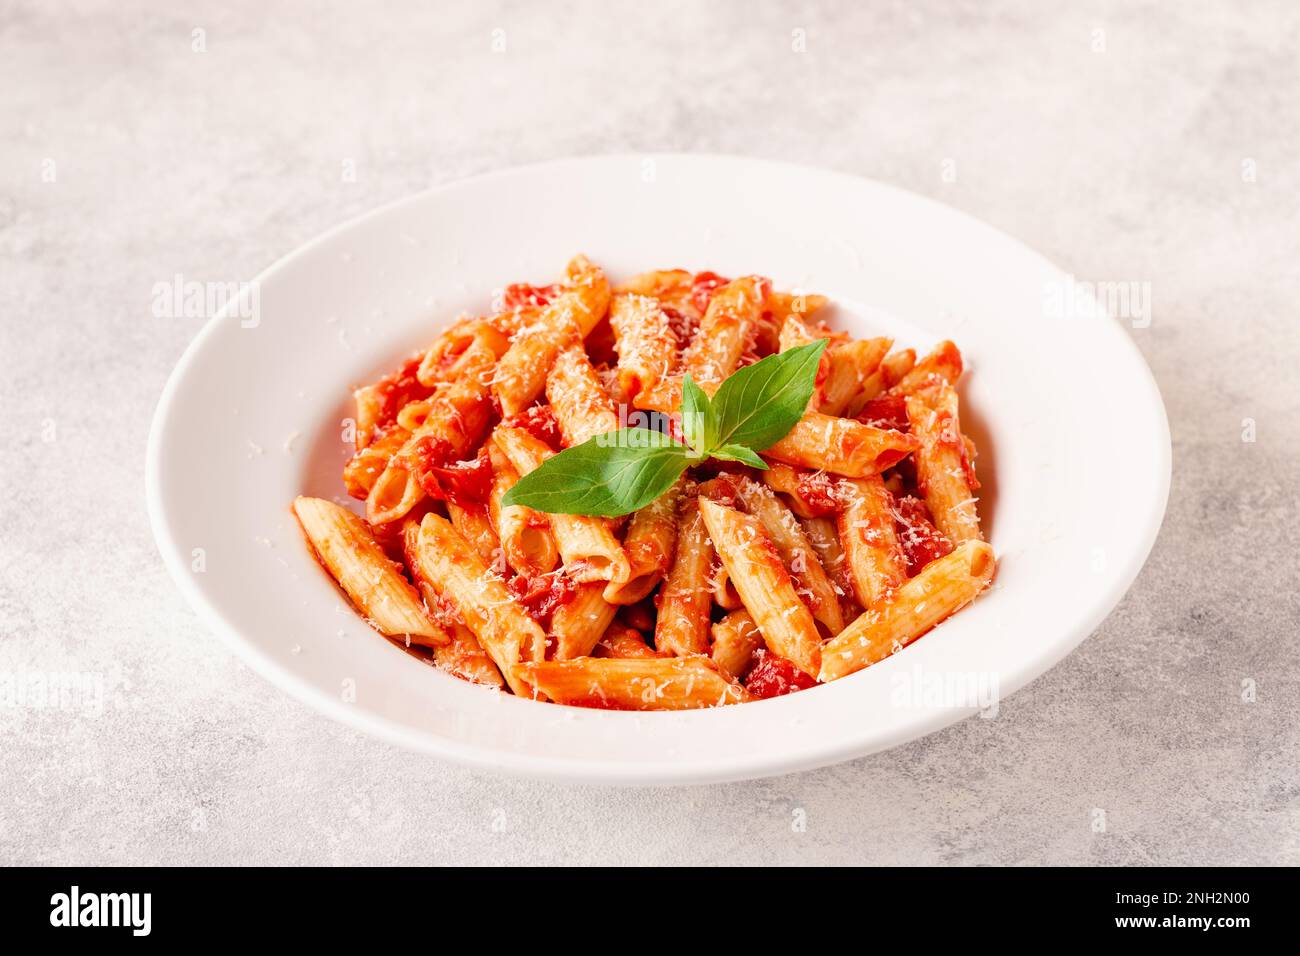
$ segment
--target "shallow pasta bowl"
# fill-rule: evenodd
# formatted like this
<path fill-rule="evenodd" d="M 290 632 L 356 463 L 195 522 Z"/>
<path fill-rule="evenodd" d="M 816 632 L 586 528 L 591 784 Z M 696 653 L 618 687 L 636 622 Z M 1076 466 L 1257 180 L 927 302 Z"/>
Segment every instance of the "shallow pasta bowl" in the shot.
<path fill-rule="evenodd" d="M 885 185 L 825 171 L 741 158 L 665 155 L 570 160 L 487 175 L 412 197 L 337 228 L 275 264 L 201 331 L 171 375 L 155 416 L 148 449 L 148 503 L 158 545 L 178 585 L 204 620 L 266 678 L 338 720 L 395 743 L 466 764 L 556 779 L 612 783 L 701 782 L 755 777 L 824 765 L 898 745 L 984 709 L 1048 669 L 1091 633 L 1126 592 L 1149 552 L 1163 516 L 1169 481 L 1169 433 L 1159 393 L 1127 331 L 1064 273 L 1018 242 L 952 209 Z M 546 705 L 470 686 L 421 662 L 377 635 L 353 612 L 307 550 L 288 505 L 300 493 L 342 500 L 340 470 L 350 451 L 350 387 L 377 378 L 462 312 L 486 311 L 493 291 L 515 281 L 550 282 L 579 250 L 616 279 L 660 266 L 770 276 L 776 286 L 828 294 L 837 304 L 828 319 L 856 336 L 887 334 L 919 353 L 946 337 L 959 343 L 969 368 L 962 385 L 963 422 L 980 447 L 981 517 L 1000 562 L 994 589 L 898 654 L 845 679 L 779 699 L 686 713 L 623 713 Z"/>

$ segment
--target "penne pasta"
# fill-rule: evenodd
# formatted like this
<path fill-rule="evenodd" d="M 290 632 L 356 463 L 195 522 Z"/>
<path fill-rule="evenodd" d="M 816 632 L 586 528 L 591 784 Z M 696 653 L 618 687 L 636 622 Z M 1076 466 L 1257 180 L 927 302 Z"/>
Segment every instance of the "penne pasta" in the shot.
<path fill-rule="evenodd" d="M 394 422 L 401 408 L 409 402 L 426 398 L 431 391 L 419 382 L 416 372 L 420 359 L 418 355 L 409 359 L 397 370 L 374 384 L 355 389 L 353 393 L 356 406 L 356 417 L 354 441 L 355 451 L 360 452 L 367 448 L 383 429 Z"/>
<path fill-rule="evenodd" d="M 494 388 L 504 416 L 513 416 L 527 407 L 543 390 L 547 375 L 559 351 L 567 344 L 585 338 L 606 314 L 609 298 L 609 286 L 603 272 L 581 255 L 571 261 L 566 270 L 566 286 L 557 298 L 542 310 L 536 321 L 520 328 L 496 368 Z"/>
<path fill-rule="evenodd" d="M 371 524 L 385 524 L 403 519 L 427 495 L 425 484 L 432 468 L 444 466 L 465 455 L 485 431 L 491 414 L 489 378 L 497 358 L 490 347 L 471 345 L 460 379 L 438 387 L 419 426 L 375 481 L 367 497 L 367 517 Z"/>
<path fill-rule="evenodd" d="M 818 387 L 817 404 L 816 410 L 828 415 L 842 415 L 864 390 L 864 385 L 878 369 L 882 361 L 892 345 L 892 340 L 888 338 L 873 338 L 835 344 L 828 348 L 825 357 L 829 366 L 827 375 Z"/>
<path fill-rule="evenodd" d="M 763 645 L 763 638 L 749 611 L 738 610 L 730 613 L 712 626 L 713 643 L 710 655 L 721 671 L 732 679 L 740 681 L 749 668 L 755 651 Z"/>
<path fill-rule="evenodd" d="M 627 556 L 612 532 L 606 519 L 581 515 L 551 514 L 550 518 L 551 528 L 561 558 L 577 582 L 600 580 L 621 583 L 627 581 L 631 573 Z M 494 430 L 492 439 L 521 476 L 530 473 L 554 453 L 547 445 L 523 429 L 502 424 Z"/>
<path fill-rule="evenodd" d="M 500 500 L 518 480 L 519 475 L 508 458 L 495 443 L 489 443 L 489 454 L 493 470 L 492 488 L 489 503 L 489 514 L 505 563 L 517 572 L 531 577 L 547 573 L 554 569 L 559 560 L 559 552 L 551 532 L 549 517 L 523 505 L 503 505 Z"/>
<path fill-rule="evenodd" d="M 452 502 L 447 502 L 448 516 L 453 525 L 465 540 L 471 544 L 484 562 L 495 572 L 499 573 L 505 570 L 500 566 L 501 550 L 497 536 L 486 509 L 477 505 L 462 506 Z"/>
<path fill-rule="evenodd" d="M 835 519 L 823 516 L 801 518 L 800 522 L 820 561 L 830 578 L 841 605 L 843 619 L 849 620 L 862 610 L 855 600 L 855 591 Z"/>
<path fill-rule="evenodd" d="M 449 643 L 435 646 L 433 652 L 435 665 L 466 681 L 498 688 L 504 687 L 504 681 L 499 670 L 469 628 L 460 623 L 453 623 L 448 629 L 451 636 Z"/>
<path fill-rule="evenodd" d="M 663 305 L 680 312 L 696 311 L 693 301 L 694 277 L 691 272 L 683 270 L 655 270 L 636 275 L 615 287 L 614 294 L 651 297 L 659 301 Z"/>
<path fill-rule="evenodd" d="M 482 318 L 462 320 L 454 324 L 433 343 L 423 356 L 416 374 L 419 383 L 430 387 L 455 381 L 464 375 L 473 361 L 472 356 L 475 349 L 487 349 L 499 358 L 505 353 L 509 345 L 509 337 L 498 322 Z"/>
<path fill-rule="evenodd" d="M 391 457 L 399 451 L 409 438 L 410 433 L 394 423 L 380 430 L 366 446 L 355 453 L 344 467 L 343 478 L 349 496 L 365 500 L 378 477 L 386 468 Z"/>
<path fill-rule="evenodd" d="M 757 518 L 780 555 L 795 584 L 796 591 L 831 636 L 840 633 L 844 625 L 838 596 L 812 545 L 795 516 L 768 487 L 747 478 L 741 478 L 736 485 L 740 500 L 747 512 Z"/>
<path fill-rule="evenodd" d="M 792 581 L 775 547 L 756 518 L 702 497 L 698 506 L 715 548 L 747 609 L 760 629 L 767 647 L 775 654 L 788 660 L 810 676 L 816 677 L 820 664 L 820 640 L 813 616 L 796 592 Z"/>
<path fill-rule="evenodd" d="M 593 656 L 612 658 L 656 658 L 661 656 L 647 644 L 641 632 L 622 624 L 616 622 L 609 626 L 601 640 L 593 651 Z"/>
<path fill-rule="evenodd" d="M 954 544 L 982 538 L 973 490 L 978 487 L 972 462 L 973 448 L 962 435 L 958 414 L 958 401 L 955 389 L 946 383 L 906 397 L 906 408 L 912 431 L 920 441 L 920 448 L 915 457 L 917 485 L 934 520 L 935 526 Z"/>
<path fill-rule="evenodd" d="M 919 444 L 914 437 L 906 433 L 875 428 L 853 420 L 812 412 L 805 415 L 786 436 L 763 452 L 763 457 L 816 470 L 824 470 L 851 477 L 877 474 L 891 467 L 916 450 Z"/>
<path fill-rule="evenodd" d="M 635 513 L 623 541 L 623 549 L 629 561 L 629 576 L 625 582 L 609 582 L 604 591 L 604 599 L 612 603 L 622 605 L 634 604 L 647 596 L 663 579 L 674 559 L 678 532 L 676 513 L 683 483 L 680 479 L 669 491 Z"/>
<path fill-rule="evenodd" d="M 762 472 L 762 478 L 769 488 L 782 495 L 790 510 L 800 518 L 811 518 L 835 513 L 839 506 L 836 496 L 837 477 L 822 471 L 811 471 L 778 462 L 770 462 L 768 469 Z"/>
<path fill-rule="evenodd" d="M 961 431 L 955 387 L 964 365 L 958 347 L 945 339 L 921 359 L 884 336 L 855 339 L 814 315 L 829 304 L 825 296 L 773 290 L 767 278 L 667 269 L 640 273 L 613 287 L 600 268 L 579 254 L 556 285 L 509 284 L 494 293 L 491 315 L 463 315 L 391 373 L 355 392 L 355 451 L 342 469 L 347 494 L 365 501 L 365 518 L 323 499 L 299 497 L 292 506 L 312 551 L 369 623 L 420 659 L 462 679 L 536 700 L 612 709 L 675 710 L 749 701 L 792 693 L 858 670 L 901 648 L 978 594 L 994 575 L 994 553 L 983 543 L 976 506 L 975 446 Z M 712 405 L 692 394 L 704 428 L 686 428 L 678 414 L 686 374 L 710 397 L 737 369 L 822 339 L 818 366 L 776 359 L 735 381 L 727 402 Z M 675 440 L 608 449 L 597 439 L 625 425 L 659 430 Z M 526 475 L 517 504 L 503 503 Z"/>
<path fill-rule="evenodd" d="M 743 687 L 727 678 L 708 657 L 694 656 L 682 658 L 580 658 L 576 660 L 526 663 L 515 666 L 518 678 L 529 683 L 556 703 L 607 709 L 642 710 L 678 710 L 711 707 L 744 702 L 750 699 Z"/>
<path fill-rule="evenodd" d="M 954 385 L 961 374 L 963 369 L 962 357 L 955 344 L 950 341 L 945 340 L 919 362 L 889 389 L 891 394 L 902 395 L 910 395 L 926 387 L 945 384 Z"/>
<path fill-rule="evenodd" d="M 300 496 L 294 502 L 293 511 L 317 558 L 360 612 L 380 632 L 390 637 L 409 636 L 415 643 L 432 644 L 445 643 L 449 638 L 443 629 L 433 622 L 416 590 L 390 561 L 362 519 L 350 511 L 330 501 Z"/>
<path fill-rule="evenodd" d="M 893 497 L 877 475 L 866 478 L 846 481 L 840 486 L 845 508 L 838 516 L 837 523 L 854 595 L 863 608 L 872 608 L 907 579 L 906 561 L 896 534 Z"/>
<path fill-rule="evenodd" d="M 616 337 L 618 390 L 623 401 L 634 401 L 641 393 L 653 390 L 675 371 L 678 358 L 678 344 L 676 336 L 658 299 L 645 295 L 623 293 L 614 295 L 610 304 L 609 319 Z"/>
<path fill-rule="evenodd" d="M 675 558 L 662 587 L 654 637 L 655 648 L 661 652 L 681 657 L 707 653 L 710 602 L 709 575 L 713 557 L 713 550 L 702 517 L 694 507 L 694 499 L 688 499 L 682 526 L 678 537 Z"/>
<path fill-rule="evenodd" d="M 735 588 L 725 567 L 715 556 L 710 572 L 709 587 L 713 601 L 719 608 L 729 611 L 743 608 L 743 602 Z"/>
<path fill-rule="evenodd" d="M 565 660 L 590 655 L 613 620 L 618 609 L 616 605 L 607 602 L 602 595 L 605 585 L 604 581 L 592 581 L 576 586 L 572 597 L 554 610 L 551 625 L 551 635 L 555 642 L 554 659 Z"/>
<path fill-rule="evenodd" d="M 560 350 L 546 380 L 546 395 L 557 420 L 566 448 L 579 445 L 596 435 L 614 431 L 619 428 L 619 420 L 612 401 L 602 385 L 581 344 L 573 343 Z"/>
<path fill-rule="evenodd" d="M 533 697 L 533 688 L 521 681 L 513 667 L 521 661 L 545 659 L 546 633 L 513 598 L 500 578 L 493 575 L 477 553 L 445 518 L 431 513 L 422 520 L 411 557 L 420 579 L 431 587 L 475 636 L 497 667 L 514 693 Z"/>
<path fill-rule="evenodd" d="M 898 651 L 971 601 L 991 583 L 997 565 L 992 549 L 983 541 L 966 541 L 948 555 L 932 562 L 898 589 L 880 606 L 867 610 L 824 648 L 819 680 L 834 680 L 873 664 Z"/>
<path fill-rule="evenodd" d="M 857 416 L 867 402 L 889 390 L 903 378 L 915 365 L 915 352 L 910 348 L 888 356 L 883 360 L 877 370 L 865 380 L 858 395 L 851 399 L 844 412 L 846 416 Z"/>
<path fill-rule="evenodd" d="M 754 277 L 745 277 L 728 283 L 714 294 L 695 334 L 682 356 L 683 374 L 688 374 L 707 394 L 712 395 L 726 378 L 738 368 L 747 348 L 752 346 L 757 324 L 763 312 L 769 291 L 767 282 Z M 675 412 L 680 404 L 682 375 L 674 375 L 662 380 L 654 389 L 640 394 L 637 407 Z"/>

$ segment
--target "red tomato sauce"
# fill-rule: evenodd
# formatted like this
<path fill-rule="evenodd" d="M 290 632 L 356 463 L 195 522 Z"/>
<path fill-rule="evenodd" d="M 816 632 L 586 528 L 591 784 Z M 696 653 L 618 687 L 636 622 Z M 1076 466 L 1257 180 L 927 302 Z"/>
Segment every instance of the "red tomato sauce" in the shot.
<path fill-rule="evenodd" d="M 507 587 L 513 597 L 533 619 L 545 626 L 549 626 L 550 619 L 556 609 L 570 602 L 574 595 L 574 583 L 566 574 L 549 573 L 532 577 L 517 575 L 507 583 Z"/>
<path fill-rule="evenodd" d="M 872 427 L 905 432 L 910 431 L 910 424 L 907 414 L 905 396 L 881 395 L 867 401 L 858 415 L 857 420 Z"/>
<path fill-rule="evenodd" d="M 417 441 L 413 448 L 416 478 L 427 495 L 435 500 L 444 500 L 463 507 L 486 502 L 490 494 L 492 481 L 492 470 L 486 447 L 481 450 L 475 459 L 452 461 L 453 449 L 445 439 L 426 436 Z"/>
<path fill-rule="evenodd" d="M 673 308 L 664 306 L 662 311 L 679 346 L 684 346 L 690 342 L 693 337 L 698 324 L 697 319 Z"/>
<path fill-rule="evenodd" d="M 377 383 L 376 388 L 379 398 L 379 423 L 388 423 L 395 419 L 401 408 L 410 401 L 426 398 L 432 393 L 432 388 L 422 385 L 415 376 L 422 361 L 423 355 L 417 355 L 405 362 L 398 370 L 383 378 Z"/>
<path fill-rule="evenodd" d="M 526 283 L 517 283 L 506 287 L 504 291 L 503 300 L 504 307 L 507 311 L 527 306 L 540 308 L 550 304 L 563 290 L 563 286 L 556 284 L 545 286 L 533 286 Z"/>
<path fill-rule="evenodd" d="M 692 281 L 691 302 L 701 315 L 706 311 L 717 289 L 731 281 L 710 271 L 695 274 Z"/>
<path fill-rule="evenodd" d="M 895 530 L 907 562 L 908 576 L 914 576 L 930 562 L 946 555 L 953 550 L 953 545 L 933 524 L 927 507 L 919 498 L 906 496 L 897 500 L 895 515 Z"/>
<path fill-rule="evenodd" d="M 503 425 L 523 429 L 536 438 L 554 449 L 562 448 L 562 440 L 558 423 L 550 406 L 535 405 L 503 421 Z"/>
<path fill-rule="evenodd" d="M 797 486 L 797 494 L 809 512 L 815 516 L 824 516 L 835 512 L 839 506 L 836 481 L 828 472 L 807 472 L 800 475 Z"/>
<path fill-rule="evenodd" d="M 745 689 L 755 696 L 764 699 L 783 695 L 817 686 L 817 681 L 803 672 L 791 662 L 761 647 L 755 652 L 754 662 L 744 683 Z"/>

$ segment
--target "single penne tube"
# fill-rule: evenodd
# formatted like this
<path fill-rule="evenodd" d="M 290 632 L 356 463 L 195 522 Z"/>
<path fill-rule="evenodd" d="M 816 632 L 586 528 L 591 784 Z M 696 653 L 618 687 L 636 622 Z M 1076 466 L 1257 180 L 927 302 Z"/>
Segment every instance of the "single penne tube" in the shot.
<path fill-rule="evenodd" d="M 652 297 L 664 305 L 682 312 L 693 311 L 692 297 L 694 275 L 686 270 L 654 270 L 638 274 L 619 284 L 613 290 L 615 294 Z"/>
<path fill-rule="evenodd" d="M 907 349 L 887 356 L 876 370 L 864 381 L 860 391 L 849 403 L 844 412 L 847 417 L 857 416 L 867 402 L 879 396 L 894 386 L 915 366 L 915 350 Z"/>
<path fill-rule="evenodd" d="M 492 411 L 490 400 L 490 375 L 497 356 L 490 348 L 473 345 L 469 350 L 469 359 L 459 379 L 438 388 L 419 428 L 412 433 L 400 451 L 392 457 L 371 488 L 367 498 L 367 517 L 371 524 L 386 524 L 404 518 L 427 494 L 420 480 L 424 471 L 430 464 L 445 465 L 447 461 L 428 462 L 425 455 L 432 450 L 455 457 L 464 455 L 476 444 L 486 428 Z"/>
<path fill-rule="evenodd" d="M 615 617 L 618 607 L 606 601 L 602 595 L 605 585 L 604 581 L 593 581 L 576 585 L 570 599 L 555 609 L 551 621 L 550 633 L 555 645 L 554 658 L 558 660 L 566 660 L 590 655 Z"/>
<path fill-rule="evenodd" d="M 436 646 L 433 651 L 434 661 L 437 666 L 466 681 L 501 688 L 504 682 L 500 672 L 469 628 L 459 623 L 453 623 L 448 630 L 452 637 L 448 644 Z"/>
<path fill-rule="evenodd" d="M 713 601 L 717 605 L 724 610 L 730 611 L 743 608 L 743 603 L 730 578 L 725 566 L 715 557 L 710 571 L 709 586 Z"/>
<path fill-rule="evenodd" d="M 516 665 L 517 676 L 556 703 L 606 709 L 641 710 L 679 710 L 711 707 L 749 701 L 751 696 L 740 685 L 728 679 L 707 656 L 680 658 L 603 658 L 587 657 L 566 661 L 532 662 Z"/>
<path fill-rule="evenodd" d="M 293 511 L 318 559 L 361 613 L 377 630 L 390 637 L 409 636 L 418 643 L 445 643 L 448 639 L 446 632 L 431 619 L 419 595 L 384 552 L 363 520 L 352 512 L 330 501 L 301 496 L 294 500 Z"/>
<path fill-rule="evenodd" d="M 843 617 L 847 622 L 862 610 L 857 602 L 854 588 L 837 526 L 837 519 L 826 516 L 800 518 L 800 523 L 817 554 L 822 565 L 830 577 L 841 605 Z"/>
<path fill-rule="evenodd" d="M 837 477 L 827 472 L 804 469 L 778 462 L 771 462 L 762 475 L 765 484 L 774 491 L 782 495 L 788 507 L 801 519 L 832 514 L 840 507 L 836 495 Z"/>
<path fill-rule="evenodd" d="M 947 555 L 934 561 L 900 587 L 881 605 L 868 609 L 823 648 L 819 680 L 831 681 L 871 665 L 896 652 L 967 604 L 989 585 L 995 572 L 996 562 L 992 548 L 984 542 L 971 540 L 964 543 Z"/>
<path fill-rule="evenodd" d="M 661 652 L 681 657 L 707 653 L 710 603 L 709 577 L 713 556 L 713 550 L 701 515 L 693 506 L 693 499 L 689 499 L 678 535 L 675 557 L 659 594 L 659 606 L 654 638 L 655 648 Z"/>
<path fill-rule="evenodd" d="M 659 300 L 650 296 L 623 293 L 612 296 L 609 313 L 610 323 L 616 338 L 618 390 L 623 401 L 634 401 L 637 395 L 654 388 L 675 370 L 679 352 L 677 339 Z"/>
<path fill-rule="evenodd" d="M 768 297 L 767 306 L 778 329 L 784 328 L 784 321 L 792 315 L 797 315 L 804 319 L 829 305 L 829 299 L 823 295 L 799 292 L 782 292 L 772 291 Z"/>
<path fill-rule="evenodd" d="M 810 676 L 816 677 L 820 666 L 820 639 L 813 615 L 796 592 L 794 584 L 775 547 L 757 518 L 702 497 L 698 499 L 700 511 L 714 546 L 746 608 L 760 629 L 767 647 L 774 653 L 788 660 Z"/>
<path fill-rule="evenodd" d="M 920 442 L 920 448 L 915 457 L 917 485 L 938 529 L 954 544 L 982 538 L 973 489 L 978 488 L 971 459 L 973 446 L 968 444 L 961 431 L 958 412 L 958 399 L 955 389 L 946 383 L 906 396 L 907 413 L 912 433 Z"/>
<path fill-rule="evenodd" d="M 684 479 L 680 479 L 667 492 L 635 513 L 624 536 L 623 549 L 629 561 L 629 576 L 625 582 L 609 582 L 604 591 L 604 599 L 614 604 L 625 605 L 633 604 L 648 596 L 662 580 L 672 562 L 675 553 L 678 529 L 676 514 Z"/>
<path fill-rule="evenodd" d="M 343 480 L 350 496 L 365 500 L 378 477 L 383 472 L 392 456 L 402 449 L 409 437 L 409 432 L 396 425 L 390 425 L 378 433 L 368 445 L 355 453 L 346 464 L 343 471 Z"/>
<path fill-rule="evenodd" d="M 712 395 L 726 378 L 737 369 L 755 324 L 763 312 L 771 288 L 765 280 L 750 276 L 733 280 L 714 294 L 691 343 L 683 357 L 683 368 L 707 394 Z"/>
<path fill-rule="evenodd" d="M 836 520 L 855 598 L 864 609 L 874 607 L 907 579 L 906 560 L 896 534 L 893 498 L 878 475 L 865 478 L 844 481 L 841 486 L 841 497 L 844 507 Z"/>
<path fill-rule="evenodd" d="M 825 354 L 828 366 L 827 376 L 819 385 L 815 397 L 817 401 L 816 410 L 828 415 L 842 415 L 862 390 L 864 384 L 876 371 L 892 345 L 892 339 L 880 337 L 835 344 L 829 347 Z"/>
<path fill-rule="evenodd" d="M 830 339 L 830 333 L 826 331 L 816 331 L 808 325 L 802 314 L 792 313 L 787 313 L 781 322 L 778 340 L 778 348 L 781 353 L 810 343 L 822 338 Z"/>
<path fill-rule="evenodd" d="M 577 583 L 595 580 L 626 582 L 630 574 L 628 558 L 605 519 L 581 515 L 549 514 L 549 519 L 556 544 L 564 563 Z M 529 474 L 555 453 L 548 446 L 524 429 L 499 424 L 492 433 L 492 439 L 521 476 Z"/>
<path fill-rule="evenodd" d="M 916 450 L 920 443 L 908 433 L 874 428 L 853 420 L 811 412 L 805 414 L 786 436 L 763 452 L 763 457 L 786 463 L 816 470 L 823 470 L 850 477 L 860 477 L 881 472 L 891 467 Z"/>
<path fill-rule="evenodd" d="M 779 553 L 795 584 L 796 591 L 812 611 L 814 618 L 825 627 L 831 637 L 843 630 L 844 622 L 838 596 L 810 541 L 793 513 L 781 502 L 770 488 L 743 476 L 736 484 L 740 500 L 747 512 L 757 518 Z"/>
<path fill-rule="evenodd" d="M 721 671 L 732 679 L 739 681 L 748 669 L 755 651 L 764 644 L 762 636 L 750 613 L 742 609 L 730 613 L 712 626 L 713 643 L 710 655 Z"/>
<path fill-rule="evenodd" d="M 543 308 L 536 321 L 520 328 L 496 368 L 494 387 L 504 417 L 516 415 L 529 405 L 543 390 L 548 372 L 561 348 L 569 342 L 585 338 L 606 314 L 609 298 L 609 285 L 604 273 L 583 256 L 577 256 L 567 266 L 565 288 L 555 300 Z"/>
<path fill-rule="evenodd" d="M 617 622 L 610 625 L 592 653 L 596 657 L 619 658 L 654 658 L 662 656 L 649 646 L 641 632 Z"/>
<path fill-rule="evenodd" d="M 941 384 L 954 385 L 963 371 L 963 361 L 959 350 L 953 342 L 945 340 L 923 358 L 889 389 L 891 394 L 910 395 L 928 386 Z"/>
<path fill-rule="evenodd" d="M 453 525 L 465 540 L 471 544 L 487 566 L 498 574 L 504 570 L 500 565 L 501 557 L 501 547 L 487 509 L 480 505 L 468 503 L 463 505 L 447 501 L 448 516 Z"/>
<path fill-rule="evenodd" d="M 546 379 L 545 392 L 558 424 L 566 447 L 579 445 L 596 435 L 614 431 L 619 428 L 619 419 L 612 401 L 598 378 L 585 350 L 578 341 L 560 349 Z"/>
<path fill-rule="evenodd" d="M 489 454 L 493 470 L 493 477 L 489 502 L 489 515 L 505 561 L 516 572 L 532 577 L 550 572 L 558 564 L 559 554 L 547 516 L 523 505 L 503 505 L 501 499 L 519 479 L 519 474 L 508 458 L 494 442 L 488 442 Z"/>
<path fill-rule="evenodd" d="M 418 545 L 420 523 L 413 519 L 406 519 L 401 530 L 401 546 L 415 586 L 427 607 L 440 609 L 438 622 L 446 634 L 446 642 L 433 645 L 434 664 L 462 679 L 499 688 L 503 687 L 503 679 L 498 669 L 473 633 L 454 615 L 445 611 L 446 604 L 429 582 L 421 577 L 419 570 Z"/>
<path fill-rule="evenodd" d="M 414 550 L 413 569 L 421 580 L 431 586 L 472 632 L 498 668 L 513 692 L 521 696 L 534 696 L 533 688 L 520 680 L 513 667 L 521 661 L 545 659 L 546 633 L 512 597 L 502 580 L 493 574 L 474 549 L 455 529 L 448 520 L 430 512 L 422 520 Z"/>

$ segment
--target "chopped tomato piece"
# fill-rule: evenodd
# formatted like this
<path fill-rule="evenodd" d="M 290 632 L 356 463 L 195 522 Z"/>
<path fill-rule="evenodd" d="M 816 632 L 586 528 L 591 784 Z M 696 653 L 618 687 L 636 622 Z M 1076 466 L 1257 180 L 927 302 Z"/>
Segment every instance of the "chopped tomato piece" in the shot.
<path fill-rule="evenodd" d="M 858 415 L 857 420 L 872 427 L 906 432 L 910 430 L 910 424 L 907 414 L 905 397 L 900 395 L 881 395 L 867 401 Z"/>
<path fill-rule="evenodd" d="M 559 427 L 552 408 L 548 405 L 535 405 L 503 421 L 504 425 L 523 429 L 542 442 L 555 449 L 562 447 L 562 441 Z"/>
<path fill-rule="evenodd" d="M 914 496 L 905 496 L 897 501 L 895 516 L 896 533 L 907 562 L 909 576 L 914 576 L 930 562 L 946 555 L 953 550 L 953 545 L 932 523 L 929 512 L 924 502 Z"/>
<path fill-rule="evenodd" d="M 745 688 L 756 697 L 765 698 L 780 696 L 800 690 L 817 686 L 817 681 L 802 671 L 791 662 L 763 648 L 755 651 L 754 662 L 745 681 Z"/>

